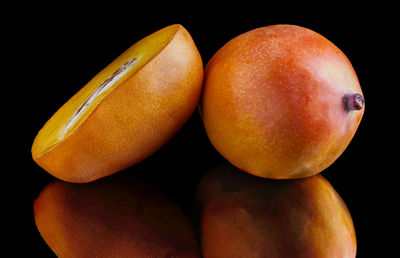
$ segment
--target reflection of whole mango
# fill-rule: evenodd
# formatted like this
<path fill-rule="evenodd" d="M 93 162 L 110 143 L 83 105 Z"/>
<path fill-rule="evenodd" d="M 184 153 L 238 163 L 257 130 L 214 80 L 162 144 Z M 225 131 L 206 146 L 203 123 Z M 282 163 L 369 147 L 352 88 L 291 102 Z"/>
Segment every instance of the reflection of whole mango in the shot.
<path fill-rule="evenodd" d="M 338 48 L 324 37 L 308 29 L 291 25 L 274 25 L 249 31 L 231 40 L 216 53 L 206 66 L 201 111 L 207 134 L 215 148 L 228 160 L 239 169 L 255 175 L 267 178 L 299 178 L 313 175 L 325 169 L 337 159 L 349 144 L 357 129 L 364 111 L 364 101 L 357 77 L 350 62 Z"/>
<path fill-rule="evenodd" d="M 200 98 L 203 75 L 202 61 L 197 49 L 189 33 L 181 25 L 171 25 L 150 35 L 133 45 L 97 75 L 54 114 L 39 132 L 32 147 L 32 158 L 44 169 L 59 179 L 72 182 L 88 182 L 117 172 L 144 159 L 156 151 L 176 133 L 192 114 L 196 107 Z"/>
<path fill-rule="evenodd" d="M 190 224 L 179 207 L 153 188 L 131 177 L 116 175 L 98 181 L 86 184 L 75 184 L 59 181 L 52 182 L 44 188 L 34 203 L 35 222 L 40 233 L 51 249 L 60 257 L 200 257 L 196 240 Z"/>
<path fill-rule="evenodd" d="M 351 216 L 343 200 L 325 178 L 321 174 L 302 179 L 278 181 L 258 178 L 242 172 L 229 165 L 220 167 L 205 177 L 199 187 L 198 192 L 198 198 L 201 209 L 201 239 L 204 258 L 265 257 L 303 257 L 307 258 L 356 257 L 356 242 L 355 233 Z"/>

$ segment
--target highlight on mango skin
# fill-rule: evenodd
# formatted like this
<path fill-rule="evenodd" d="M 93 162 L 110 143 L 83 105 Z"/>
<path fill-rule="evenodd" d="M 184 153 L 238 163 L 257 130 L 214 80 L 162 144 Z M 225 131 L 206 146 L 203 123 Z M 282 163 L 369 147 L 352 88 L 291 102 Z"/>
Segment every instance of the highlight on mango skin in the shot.
<path fill-rule="evenodd" d="M 197 106 L 202 89 L 203 67 L 200 55 L 189 33 L 182 25 L 171 25 L 154 33 L 134 44 L 93 78 L 52 116 L 39 132 L 34 141 L 32 148 L 33 159 L 43 168 L 54 176 L 65 181 L 76 182 L 89 182 L 116 172 L 139 162 L 155 152 L 173 136 L 189 118 Z"/>

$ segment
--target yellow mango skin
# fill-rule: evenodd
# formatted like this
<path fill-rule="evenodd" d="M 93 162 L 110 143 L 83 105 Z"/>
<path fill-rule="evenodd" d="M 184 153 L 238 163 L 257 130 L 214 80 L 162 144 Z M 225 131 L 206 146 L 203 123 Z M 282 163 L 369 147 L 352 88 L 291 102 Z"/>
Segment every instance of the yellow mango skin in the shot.
<path fill-rule="evenodd" d="M 208 258 L 262 257 L 297 258 L 335 258 L 344 257 L 348 258 L 356 256 L 356 236 L 351 216 L 343 200 L 325 178 L 321 174 L 302 179 L 288 180 L 269 180 L 255 177 L 226 164 L 215 169 L 204 178 L 198 189 L 198 200 L 201 212 L 201 238 L 203 257 Z"/>
<path fill-rule="evenodd" d="M 42 237 L 55 254 L 60 257 L 173 257 L 196 258 L 200 257 L 198 246 L 192 227 L 180 208 L 165 196 L 151 186 L 131 176 L 123 173 L 86 184 L 76 184 L 55 180 L 45 187 L 34 202 L 34 216 L 36 225 Z"/>
<path fill-rule="evenodd" d="M 65 181 L 82 183 L 92 181 L 117 172 L 141 161 L 156 151 L 162 146 L 178 131 L 191 115 L 197 106 L 201 93 L 203 74 L 203 67 L 201 57 L 189 33 L 181 25 L 174 25 L 178 28 L 169 43 L 155 56 L 147 63 L 118 86 L 103 99 L 81 125 L 60 143 L 41 156 L 36 156 L 33 151 L 33 158 L 41 167 L 54 176 Z M 33 150 L 36 144 L 41 144 L 35 140 Z"/>

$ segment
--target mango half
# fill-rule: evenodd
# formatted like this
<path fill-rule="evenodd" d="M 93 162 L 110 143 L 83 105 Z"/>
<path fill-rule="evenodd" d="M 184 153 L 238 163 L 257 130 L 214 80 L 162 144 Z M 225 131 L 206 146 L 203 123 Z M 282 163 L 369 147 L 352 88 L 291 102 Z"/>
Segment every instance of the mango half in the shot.
<path fill-rule="evenodd" d="M 32 157 L 40 166 L 54 176 L 62 180 L 72 182 L 89 182 L 122 170 L 141 161 L 156 151 L 176 133 L 189 118 L 197 106 L 202 89 L 203 67 L 201 57 L 188 31 L 182 25 L 171 25 L 150 35 L 133 45 L 99 73 L 55 113 L 39 132 L 34 141 L 32 148 Z"/>

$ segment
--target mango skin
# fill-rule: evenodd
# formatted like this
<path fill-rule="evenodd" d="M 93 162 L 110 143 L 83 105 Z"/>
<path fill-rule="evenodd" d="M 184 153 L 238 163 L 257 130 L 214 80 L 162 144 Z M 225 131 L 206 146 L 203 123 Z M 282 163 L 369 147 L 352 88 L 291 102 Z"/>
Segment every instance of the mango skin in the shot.
<path fill-rule="evenodd" d="M 224 164 L 205 176 L 198 189 L 198 201 L 201 215 L 201 235 L 202 251 L 205 258 L 244 257 L 248 258 L 257 257 L 271 257 L 290 258 L 294 257 L 315 258 L 356 257 L 356 236 L 351 216 L 343 200 L 325 178 L 320 174 L 308 178 L 291 180 L 274 180 L 258 178 L 241 171 L 230 165 Z"/>
<path fill-rule="evenodd" d="M 345 94 L 362 93 L 357 76 L 349 60 L 334 44 L 314 31 L 294 25 L 273 25 L 252 30 L 242 34 L 225 44 L 211 59 L 206 66 L 201 107 L 201 114 L 208 137 L 215 148 L 229 161 L 238 168 L 251 174 L 266 178 L 281 179 L 301 178 L 317 174 L 332 164 L 345 150 L 356 132 L 365 109 L 350 112 L 346 110 L 343 98 Z"/>
<path fill-rule="evenodd" d="M 54 181 L 45 187 L 34 202 L 34 216 L 36 225 L 41 235 L 48 245 L 58 257 L 200 257 L 198 246 L 193 230 L 188 220 L 178 206 L 151 186 L 131 176 L 121 176 L 119 174 L 87 184 L 74 184 L 58 180 Z"/>
<path fill-rule="evenodd" d="M 83 183 L 90 182 L 117 172 L 138 163 L 155 152 L 174 136 L 192 114 L 198 105 L 202 88 L 203 68 L 201 57 L 190 35 L 185 28 L 179 25 L 179 29 L 166 47 L 158 54 L 127 80 L 111 92 L 96 108 L 76 131 L 62 142 L 42 156 L 33 158 L 38 165 L 57 178 L 68 182 Z"/>

